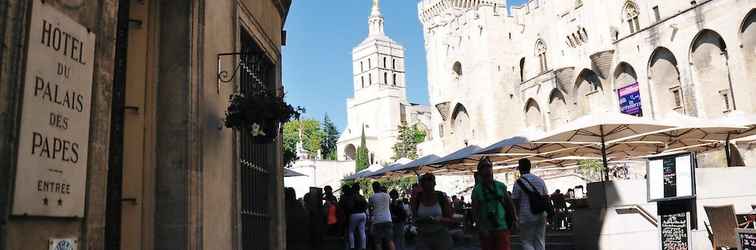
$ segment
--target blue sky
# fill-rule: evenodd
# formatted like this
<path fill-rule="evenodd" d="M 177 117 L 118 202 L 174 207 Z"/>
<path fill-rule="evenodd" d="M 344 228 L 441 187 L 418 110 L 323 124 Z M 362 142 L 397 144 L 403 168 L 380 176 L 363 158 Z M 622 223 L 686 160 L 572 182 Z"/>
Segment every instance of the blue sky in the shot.
<path fill-rule="evenodd" d="M 321 119 L 327 113 L 340 131 L 346 126 L 346 99 L 353 94 L 352 79 L 351 50 L 367 36 L 368 26 L 367 22 L 371 4 L 371 0 L 295 0 L 288 16 L 285 28 L 287 32 L 287 45 L 283 47 L 283 81 L 287 95 L 287 101 L 294 105 L 304 106 L 307 111 L 303 117 Z M 428 104 L 425 54 L 422 28 L 417 17 L 417 0 L 381 0 L 381 9 L 385 19 L 385 31 L 387 35 L 404 46 L 406 51 L 406 60 L 407 94 L 410 102 Z M 518 4 L 526 0 L 510 0 L 510 4 Z"/>

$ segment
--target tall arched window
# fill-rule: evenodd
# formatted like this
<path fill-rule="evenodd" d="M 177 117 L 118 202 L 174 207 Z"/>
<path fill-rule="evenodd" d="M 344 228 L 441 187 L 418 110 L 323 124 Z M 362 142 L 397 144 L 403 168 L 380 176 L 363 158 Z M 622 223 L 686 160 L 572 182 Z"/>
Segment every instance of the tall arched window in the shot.
<path fill-rule="evenodd" d="M 360 62 L 360 72 L 364 72 L 364 66 L 363 62 Z"/>
<path fill-rule="evenodd" d="M 388 80 L 386 79 L 388 79 L 387 72 L 384 72 L 384 84 L 386 85 L 388 84 Z"/>
<path fill-rule="evenodd" d="M 393 85 L 396 86 L 397 84 L 397 76 L 394 72 L 393 77 Z"/>
<path fill-rule="evenodd" d="M 540 39 L 538 40 L 537 40 L 535 48 L 536 48 L 536 54 L 539 59 L 540 67 L 540 72 L 542 73 L 548 70 L 547 58 L 546 55 L 547 49 L 545 43 Z"/>
<path fill-rule="evenodd" d="M 623 10 L 625 19 L 628 23 L 630 33 L 634 33 L 639 31 L 640 30 L 639 19 L 639 12 L 637 4 L 635 2 L 628 0 L 627 2 L 626 0 Z"/>
<path fill-rule="evenodd" d="M 369 84 L 371 87 L 372 83 L 372 74 L 369 73 L 369 78 L 368 76 L 369 80 Z"/>
<path fill-rule="evenodd" d="M 361 76 L 361 85 L 363 89 L 365 86 L 364 76 Z"/>
<path fill-rule="evenodd" d="M 383 59 L 383 67 L 386 68 L 387 68 L 387 59 L 385 56 Z"/>
<path fill-rule="evenodd" d="M 371 69 L 372 68 L 371 64 L 371 60 L 372 59 L 368 58 L 368 69 Z"/>
<path fill-rule="evenodd" d="M 395 69 L 396 69 L 396 59 L 392 59 L 392 68 Z"/>

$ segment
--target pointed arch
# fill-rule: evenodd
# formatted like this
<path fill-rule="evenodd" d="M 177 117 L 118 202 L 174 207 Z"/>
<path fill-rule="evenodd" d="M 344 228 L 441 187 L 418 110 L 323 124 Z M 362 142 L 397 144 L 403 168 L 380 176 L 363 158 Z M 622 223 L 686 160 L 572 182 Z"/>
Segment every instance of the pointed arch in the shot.
<path fill-rule="evenodd" d="M 543 130 L 545 129 L 545 126 L 541 109 L 537 102 L 533 98 L 529 98 L 526 102 L 524 109 L 526 116 L 526 122 L 527 126 L 538 129 Z"/>
<path fill-rule="evenodd" d="M 750 10 L 741 23 L 739 31 L 740 34 L 746 33 L 747 29 L 751 28 L 755 28 L 752 26 L 756 21 L 756 8 Z"/>
<path fill-rule="evenodd" d="M 454 108 L 452 112 L 451 120 L 455 120 L 457 117 L 457 116 L 462 114 L 467 115 L 467 111 L 464 105 L 460 103 L 457 103 Z"/>
<path fill-rule="evenodd" d="M 687 100 L 684 98 L 685 94 L 681 84 L 677 60 L 674 54 L 668 49 L 664 47 L 657 47 L 652 53 L 649 59 L 648 68 L 648 74 L 651 97 L 652 108 L 655 114 L 663 116 L 670 112 L 686 113 L 685 109 Z"/>
<path fill-rule="evenodd" d="M 549 96 L 549 108 L 550 128 L 552 130 L 561 126 L 569 122 L 569 112 L 567 108 L 566 100 L 563 94 L 559 89 L 555 88 L 551 92 Z"/>
<path fill-rule="evenodd" d="M 701 96 L 698 98 L 703 102 L 701 106 L 703 113 L 699 112 L 699 116 L 703 116 L 709 118 L 715 118 L 720 117 L 725 113 L 729 112 L 736 109 L 735 100 L 731 86 L 729 67 L 728 68 L 727 46 L 722 36 L 712 30 L 705 29 L 698 33 L 691 44 L 689 58 L 693 75 L 693 82 Z"/>
<path fill-rule="evenodd" d="M 637 74 L 633 66 L 626 62 L 620 62 L 615 69 L 613 76 L 614 76 L 616 88 L 620 88 L 626 85 L 632 84 L 638 82 Z"/>
<path fill-rule="evenodd" d="M 609 105 L 606 99 L 604 88 L 597 73 L 589 69 L 583 69 L 578 75 L 575 82 L 573 90 L 573 99 L 577 108 L 575 115 L 579 116 L 587 114 L 594 111 L 606 110 L 609 106 Z"/>
<path fill-rule="evenodd" d="M 456 140 L 456 144 L 463 145 L 461 144 L 465 143 L 470 140 L 473 135 L 472 130 L 471 120 L 466 108 L 463 104 L 457 103 L 454 108 L 452 113 L 451 120 L 451 126 L 452 130 L 451 133 L 453 133 Z"/>

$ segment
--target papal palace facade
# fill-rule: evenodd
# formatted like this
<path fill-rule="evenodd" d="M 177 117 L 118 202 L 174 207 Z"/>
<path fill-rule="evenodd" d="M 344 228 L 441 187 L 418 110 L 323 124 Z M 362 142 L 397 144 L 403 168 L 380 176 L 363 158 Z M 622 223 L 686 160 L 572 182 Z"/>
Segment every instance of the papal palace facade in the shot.
<path fill-rule="evenodd" d="M 531 0 L 526 4 L 509 8 L 502 1 L 484 0 L 423 0 L 418 3 L 418 14 L 423 27 L 428 67 L 428 92 L 432 112 L 431 119 L 432 139 L 419 147 L 423 153 L 448 153 L 469 144 L 484 146 L 527 129 L 549 131 L 587 114 L 607 111 L 621 112 L 660 120 L 672 112 L 707 119 L 716 119 L 737 112 L 756 113 L 756 37 L 756 0 L 663 1 L 659 0 Z"/>

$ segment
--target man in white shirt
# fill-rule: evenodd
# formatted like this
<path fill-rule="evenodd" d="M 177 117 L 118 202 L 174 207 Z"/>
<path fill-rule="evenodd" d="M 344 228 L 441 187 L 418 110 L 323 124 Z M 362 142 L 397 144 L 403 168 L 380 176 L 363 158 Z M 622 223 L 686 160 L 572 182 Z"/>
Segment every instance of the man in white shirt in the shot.
<path fill-rule="evenodd" d="M 519 213 L 519 222 L 520 236 L 523 250 L 545 250 L 545 244 L 546 213 L 542 212 L 537 214 L 532 213 L 528 192 L 536 193 L 541 196 L 547 195 L 548 191 L 543 179 L 530 173 L 531 167 L 531 162 L 527 159 L 521 159 L 518 166 L 521 176 L 515 183 L 513 187 L 512 197 Z"/>
<path fill-rule="evenodd" d="M 374 195 L 369 200 L 369 204 L 372 209 L 373 233 L 374 241 L 376 245 L 376 249 L 382 249 L 382 243 L 386 242 L 386 245 L 389 250 L 395 250 L 393 231 L 392 217 L 390 211 L 390 207 L 391 199 L 379 182 L 373 182 L 372 187 L 374 191 Z"/>

